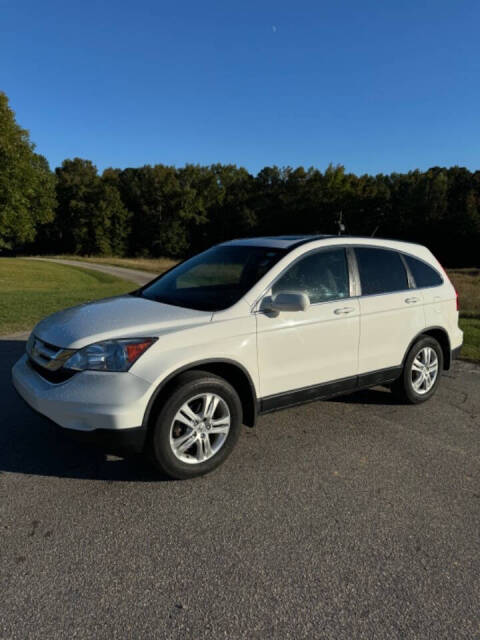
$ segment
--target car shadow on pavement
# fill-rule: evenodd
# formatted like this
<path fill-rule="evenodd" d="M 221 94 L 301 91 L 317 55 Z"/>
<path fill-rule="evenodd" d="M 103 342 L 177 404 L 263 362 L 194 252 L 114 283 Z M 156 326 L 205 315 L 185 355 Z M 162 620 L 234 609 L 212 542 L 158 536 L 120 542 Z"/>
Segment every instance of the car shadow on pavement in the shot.
<path fill-rule="evenodd" d="M 389 389 L 384 387 L 376 387 L 374 388 L 357 391 L 349 395 L 339 396 L 332 399 L 332 401 L 345 403 L 371 405 L 396 405 L 400 404 L 399 401 Z"/>
<path fill-rule="evenodd" d="M 0 423 L 0 479 L 3 472 L 112 481 L 159 481 L 166 480 L 141 456 L 131 456 L 124 458 L 109 455 L 97 448 L 72 441 L 49 421 L 29 408 L 16 392 L 11 381 L 11 369 L 16 360 L 25 352 L 25 342 L 20 340 L 0 340 L 0 396 L 1 400 Z"/>

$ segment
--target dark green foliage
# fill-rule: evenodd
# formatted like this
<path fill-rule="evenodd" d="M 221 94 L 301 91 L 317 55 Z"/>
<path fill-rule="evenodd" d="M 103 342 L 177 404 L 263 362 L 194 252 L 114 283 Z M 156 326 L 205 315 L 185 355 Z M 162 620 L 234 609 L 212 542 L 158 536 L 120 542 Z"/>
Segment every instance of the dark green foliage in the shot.
<path fill-rule="evenodd" d="M 46 159 L 42 156 L 34 153 L 34 145 L 30 142 L 28 133 L 16 123 L 13 111 L 9 108 L 7 96 L 0 91 L 0 249 L 12 249 L 33 241 L 40 226 L 52 220 L 55 203 L 55 179 L 48 166 Z"/>
<path fill-rule="evenodd" d="M 342 166 L 330 166 L 323 172 L 316 169 L 266 167 L 255 177 L 236 165 L 186 166 L 179 169 L 162 165 L 106 170 L 100 178 L 94 166 L 86 160 L 67 160 L 57 171 L 57 196 L 59 204 L 55 222 L 45 228 L 51 235 L 49 249 L 39 237 L 38 249 L 85 254 L 110 253 L 115 255 L 183 257 L 225 240 L 241 236 L 308 233 L 337 233 L 340 212 L 347 233 L 398 238 L 427 244 L 447 266 L 478 266 L 480 261 L 480 172 L 473 173 L 461 167 L 443 168 L 435 167 L 423 172 L 417 170 L 402 174 L 362 176 L 346 173 Z"/>
<path fill-rule="evenodd" d="M 216 243 L 239 236 L 309 233 L 337 233 L 340 215 L 349 234 L 376 235 L 426 243 L 446 266 L 480 266 L 480 171 L 473 172 L 461 167 L 433 167 L 424 172 L 416 170 L 403 174 L 357 176 L 346 172 L 342 166 L 330 166 L 323 172 L 317 169 L 265 167 L 255 176 L 234 165 L 187 165 L 181 168 L 161 165 L 105 170 L 100 177 L 91 161 L 78 159 L 65 160 L 53 175 L 44 158 L 34 153 L 26 131 L 17 125 L 5 95 L 0 92 L 0 250 L 12 249 L 36 252 L 181 257 L 194 253 Z"/>
<path fill-rule="evenodd" d="M 98 175 L 96 167 L 89 161 L 77 158 L 63 162 L 61 167 L 56 169 L 58 206 L 53 231 L 56 238 L 57 252 L 88 255 L 97 254 L 124 254 L 127 240 L 129 213 L 122 203 L 114 176 L 107 175 L 102 178 Z"/>
<path fill-rule="evenodd" d="M 160 256 L 164 255 L 174 257 L 180 256 L 188 250 L 187 233 L 188 225 L 195 222 L 201 216 L 195 205 L 194 196 L 187 187 L 183 188 L 179 179 L 179 172 L 175 168 L 162 165 L 151 166 L 147 165 L 140 168 L 117 171 L 118 188 L 123 202 L 132 215 L 129 242 L 129 251 L 131 255 L 138 256 L 143 255 Z"/>

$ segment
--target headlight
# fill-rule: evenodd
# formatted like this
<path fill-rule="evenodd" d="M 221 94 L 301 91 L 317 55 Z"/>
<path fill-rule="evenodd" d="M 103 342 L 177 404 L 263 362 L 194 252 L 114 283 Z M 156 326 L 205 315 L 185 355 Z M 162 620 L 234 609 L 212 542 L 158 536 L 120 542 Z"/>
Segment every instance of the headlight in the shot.
<path fill-rule="evenodd" d="M 130 367 L 156 340 L 156 338 L 136 338 L 132 339 L 110 340 L 86 346 L 75 353 L 70 357 L 64 365 L 64 368 L 80 371 L 86 370 L 109 371 L 117 371 L 115 372 L 127 371 Z"/>

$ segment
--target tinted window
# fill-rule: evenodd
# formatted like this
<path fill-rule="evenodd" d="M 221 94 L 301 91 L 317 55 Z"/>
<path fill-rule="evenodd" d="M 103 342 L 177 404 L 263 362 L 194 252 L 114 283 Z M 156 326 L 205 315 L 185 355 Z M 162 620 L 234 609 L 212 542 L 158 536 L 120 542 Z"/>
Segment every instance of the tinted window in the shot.
<path fill-rule="evenodd" d="M 400 255 L 394 251 L 372 248 L 355 248 L 361 281 L 362 295 L 368 295 L 392 292 L 408 289 L 408 281 L 406 271 Z"/>
<path fill-rule="evenodd" d="M 439 273 L 422 261 L 405 254 L 405 258 L 415 281 L 416 286 L 419 288 L 437 286 L 443 282 Z"/>
<path fill-rule="evenodd" d="M 302 292 L 308 295 L 312 304 L 348 297 L 349 293 L 349 281 L 346 254 L 344 249 L 322 250 L 297 261 L 271 288 L 274 295 L 280 292 Z"/>
<path fill-rule="evenodd" d="M 237 302 L 286 252 L 282 250 L 253 246 L 220 245 L 212 248 L 182 263 L 147 285 L 136 294 L 148 299 L 172 305 L 208 311 L 215 311 L 227 308 Z"/>

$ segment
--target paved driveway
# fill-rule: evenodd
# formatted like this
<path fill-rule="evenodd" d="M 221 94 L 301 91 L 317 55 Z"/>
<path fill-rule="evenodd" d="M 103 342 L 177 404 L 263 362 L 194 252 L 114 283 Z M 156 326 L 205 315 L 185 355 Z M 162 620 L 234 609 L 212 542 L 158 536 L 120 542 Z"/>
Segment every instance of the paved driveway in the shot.
<path fill-rule="evenodd" d="M 15 395 L 9 381 L 11 365 L 24 349 L 22 341 L 4 340 L 0 348 L 0 638 L 136 638 L 329 638 L 333 639 L 392 638 L 480 638 L 480 368 L 460 362 L 443 380 L 440 394 L 429 403 L 416 407 L 396 405 L 387 391 L 378 389 L 327 402 L 320 402 L 263 417 L 255 430 L 245 430 L 236 450 L 223 467 L 202 479 L 180 483 L 161 480 L 140 458 L 117 459 L 63 440 L 45 419 L 32 413 Z"/>
<path fill-rule="evenodd" d="M 103 264 L 87 262 L 83 262 L 78 260 L 74 260 L 55 258 L 36 258 L 38 257 L 29 259 L 51 262 L 103 272 L 123 279 L 132 281 L 139 285 L 143 285 L 155 278 L 155 274 L 143 270 L 139 270 Z"/>

